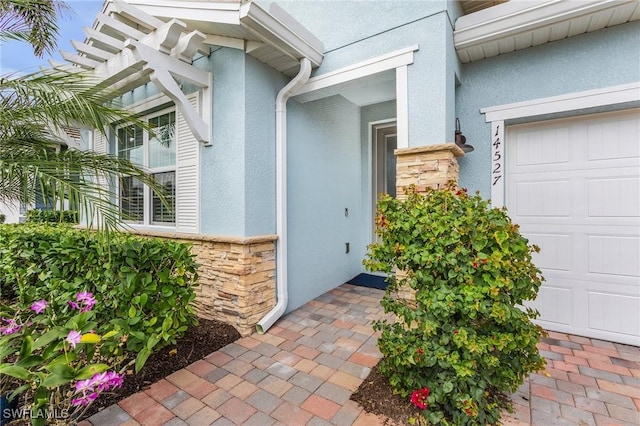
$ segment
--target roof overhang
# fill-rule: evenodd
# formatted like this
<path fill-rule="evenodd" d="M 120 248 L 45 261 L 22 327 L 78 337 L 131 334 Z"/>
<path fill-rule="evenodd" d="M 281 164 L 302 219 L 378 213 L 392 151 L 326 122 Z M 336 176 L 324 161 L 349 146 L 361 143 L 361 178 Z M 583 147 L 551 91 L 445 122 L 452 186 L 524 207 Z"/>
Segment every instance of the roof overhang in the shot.
<path fill-rule="evenodd" d="M 547 43 L 640 19 L 640 3 L 636 0 L 511 0 L 461 17 L 455 22 L 454 43 L 460 60 L 464 63 L 487 58 Z"/>
<path fill-rule="evenodd" d="M 210 97 L 211 71 L 193 66 L 193 59 L 198 54 L 209 55 L 215 45 L 239 49 L 286 74 L 296 74 L 302 58 L 308 58 L 314 67 L 322 62 L 322 43 L 276 5 L 269 13 L 252 2 L 233 0 L 226 2 L 158 0 L 106 0 L 91 29 L 85 28 L 86 38 L 83 42 L 71 41 L 77 53 L 61 52 L 62 57 L 75 66 L 69 68 L 90 70 L 98 85 L 105 87 L 115 97 L 151 81 L 180 108 L 196 140 L 210 144 L 210 117 L 200 115 L 182 91 L 182 83 L 188 83 L 197 87 Z"/>

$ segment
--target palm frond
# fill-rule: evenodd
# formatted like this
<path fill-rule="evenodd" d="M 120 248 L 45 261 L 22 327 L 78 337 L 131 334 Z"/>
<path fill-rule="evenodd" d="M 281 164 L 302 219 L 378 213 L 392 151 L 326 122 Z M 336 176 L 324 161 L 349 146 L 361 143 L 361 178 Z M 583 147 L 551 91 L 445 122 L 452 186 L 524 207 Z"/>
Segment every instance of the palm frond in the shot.
<path fill-rule="evenodd" d="M 52 53 L 56 46 L 56 39 L 59 33 L 59 27 L 57 21 L 58 17 L 70 10 L 66 3 L 56 0 L 0 0 L 0 40 L 10 38 L 27 41 L 32 45 L 36 56 L 42 57 L 44 53 Z"/>

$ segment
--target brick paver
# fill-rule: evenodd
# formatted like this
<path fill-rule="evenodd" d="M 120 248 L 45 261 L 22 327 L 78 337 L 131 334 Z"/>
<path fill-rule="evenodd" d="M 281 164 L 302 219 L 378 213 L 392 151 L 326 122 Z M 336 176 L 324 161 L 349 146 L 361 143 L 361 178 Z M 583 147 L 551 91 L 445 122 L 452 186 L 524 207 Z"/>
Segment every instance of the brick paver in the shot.
<path fill-rule="evenodd" d="M 349 397 L 382 357 L 376 345 L 378 334 L 373 331 L 371 321 L 384 315 L 379 303 L 383 291 L 344 284 L 282 318 L 265 334 L 245 337 L 173 374 L 83 422 L 83 426 L 125 426 L 141 424 L 151 426 L 216 425 L 355 426 L 385 425 L 385 418 L 365 412 Z M 544 371 L 532 374 L 513 396 L 514 412 L 503 415 L 503 424 L 512 426 L 583 425 L 640 425 L 640 348 L 556 332 L 550 332 L 539 344 L 540 353 L 548 360 Z"/>

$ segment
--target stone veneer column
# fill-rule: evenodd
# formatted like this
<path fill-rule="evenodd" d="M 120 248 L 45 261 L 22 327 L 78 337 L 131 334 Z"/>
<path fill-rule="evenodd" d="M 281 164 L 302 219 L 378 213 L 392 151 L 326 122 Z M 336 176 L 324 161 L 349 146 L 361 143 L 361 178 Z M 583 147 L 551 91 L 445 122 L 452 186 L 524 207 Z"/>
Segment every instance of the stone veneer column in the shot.
<path fill-rule="evenodd" d="M 465 156 L 463 150 L 453 143 L 440 144 L 409 148 L 402 148 L 394 151 L 397 157 L 396 170 L 396 178 L 397 198 L 402 199 L 406 197 L 403 188 L 413 184 L 419 194 L 425 192 L 427 187 L 440 188 L 450 181 L 458 182 L 459 168 L 457 157 Z"/>
<path fill-rule="evenodd" d="M 394 150 L 397 157 L 396 168 L 396 197 L 401 200 L 406 198 L 404 188 L 414 184 L 418 193 L 424 193 L 428 187 L 439 188 L 451 181 L 458 182 L 459 174 L 459 168 L 457 157 L 465 156 L 463 150 L 453 143 L 447 143 L 410 148 L 405 148 Z M 411 302 L 415 300 L 415 291 L 407 286 L 399 289 L 396 296 Z M 395 271 L 399 278 L 407 273 L 404 271 Z"/>
<path fill-rule="evenodd" d="M 199 285 L 195 288 L 196 296 L 194 307 L 199 318 L 219 320 L 232 325 L 244 336 L 251 334 L 259 320 L 276 304 L 276 282 L 275 248 L 277 236 L 271 235 L 243 238 L 140 231 L 143 236 L 160 237 L 190 243 L 198 265 Z"/>

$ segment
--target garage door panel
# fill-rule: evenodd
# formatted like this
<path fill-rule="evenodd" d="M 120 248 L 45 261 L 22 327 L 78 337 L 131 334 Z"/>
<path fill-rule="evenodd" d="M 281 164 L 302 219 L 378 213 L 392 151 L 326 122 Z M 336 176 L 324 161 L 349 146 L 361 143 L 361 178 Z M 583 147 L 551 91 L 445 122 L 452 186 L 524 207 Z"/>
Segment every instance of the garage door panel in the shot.
<path fill-rule="evenodd" d="M 572 200 L 571 181 L 564 178 L 563 180 L 520 182 L 515 185 L 515 213 L 519 216 L 569 217 L 571 213 Z"/>
<path fill-rule="evenodd" d="M 604 274 L 617 276 L 640 277 L 640 238 L 634 237 L 610 235 L 587 235 L 587 272 L 597 274 Z"/>
<path fill-rule="evenodd" d="M 588 291 L 588 327 L 591 329 L 622 334 L 626 334 L 632 336 L 640 336 L 640 311 L 637 306 L 640 306 L 640 297 L 638 296 L 623 294 L 617 294 L 608 292 Z"/>
<path fill-rule="evenodd" d="M 596 120 L 587 126 L 587 144 L 588 146 L 587 157 L 589 161 L 595 161 L 609 159 L 624 159 L 640 157 L 640 145 L 638 142 L 637 135 L 640 134 L 640 118 L 631 116 L 628 119 L 616 120 L 607 119 L 603 120 Z M 629 135 L 636 135 L 635 138 Z"/>
<path fill-rule="evenodd" d="M 546 164 L 560 164 L 570 162 L 569 129 L 566 127 L 555 127 L 557 128 L 546 129 L 535 131 L 517 132 L 515 137 L 519 145 L 515 158 L 517 166 L 528 166 Z"/>
<path fill-rule="evenodd" d="M 542 316 L 536 322 L 549 329 L 626 343 L 640 345 L 640 142 L 640 115 L 638 110 L 632 110 L 507 127 L 505 158 L 506 180 L 505 199 L 509 214 L 530 243 L 540 246 L 541 252 L 532 257 L 545 278 L 537 299 L 527 304 L 538 309 Z"/>
<path fill-rule="evenodd" d="M 640 177 L 628 176 L 621 177 L 612 177 L 604 179 L 598 178 L 587 179 L 588 216 L 593 217 L 640 217 L 640 205 L 637 198 L 632 194 L 640 194 Z"/>
<path fill-rule="evenodd" d="M 545 248 L 538 253 L 533 253 L 533 261 L 538 268 L 548 271 L 558 271 L 571 272 L 572 260 L 573 253 L 572 246 L 573 246 L 572 235 L 568 234 L 532 233 L 525 234 L 530 243 Z"/>
<path fill-rule="evenodd" d="M 570 286 L 550 285 L 544 285 L 540 290 L 536 300 L 526 305 L 538 310 L 541 320 L 545 323 L 561 324 L 567 326 L 573 325 L 573 305 L 574 299 L 573 290 Z M 558 280 L 560 284 L 562 280 Z"/>

